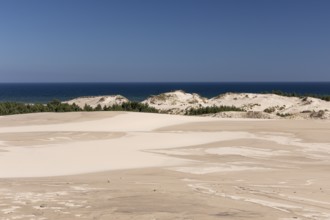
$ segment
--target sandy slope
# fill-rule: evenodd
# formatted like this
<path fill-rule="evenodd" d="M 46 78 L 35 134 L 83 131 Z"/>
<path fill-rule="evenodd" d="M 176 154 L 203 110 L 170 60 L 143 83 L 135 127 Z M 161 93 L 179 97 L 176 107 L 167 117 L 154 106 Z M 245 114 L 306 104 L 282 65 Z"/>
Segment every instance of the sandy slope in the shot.
<path fill-rule="evenodd" d="M 251 114 L 243 113 L 245 114 L 239 113 L 219 114 L 212 116 L 223 117 L 232 117 L 240 118 L 249 117 L 272 118 L 280 118 L 275 115 L 278 114 L 289 114 L 294 117 L 303 118 L 317 118 L 330 119 L 330 102 L 324 101 L 319 99 L 308 97 L 306 98 L 288 97 L 271 94 L 238 93 L 228 93 L 209 99 L 200 96 L 196 94 L 190 94 L 180 90 L 177 91 L 161 94 L 157 96 L 151 97 L 142 102 L 148 104 L 151 106 L 166 112 L 174 114 L 184 114 L 188 109 L 193 108 L 212 106 L 234 106 L 245 110 L 246 111 L 260 112 L 260 116 Z M 321 111 L 319 115 L 312 112 L 317 112 Z M 267 113 L 264 112 L 266 109 Z"/>
<path fill-rule="evenodd" d="M 326 120 L 272 120 L 226 119 L 155 114 L 108 112 L 84 112 L 80 113 L 46 113 L 0 117 L 0 189 L 0 220 L 15 219 L 64 219 L 264 219 L 330 219 L 330 178 L 329 174 L 330 160 L 330 122 Z"/>
<path fill-rule="evenodd" d="M 128 102 L 128 99 L 120 95 L 112 95 L 110 96 L 97 96 L 85 97 L 81 97 L 64 102 L 65 103 L 72 104 L 74 103 L 78 105 L 79 107 L 84 108 L 85 105 L 88 105 L 94 108 L 98 106 L 99 105 L 103 108 L 104 106 L 108 107 L 109 106 L 121 104 L 125 102 Z"/>
<path fill-rule="evenodd" d="M 1 145 L 0 149 L 7 152 L 3 154 L 0 163 L 0 167 L 7 167 L 0 170 L 0 177 L 28 177 L 43 176 L 64 175 L 107 170 L 133 168 L 176 164 L 182 162 L 179 160 L 170 160 L 163 156 L 142 152 L 144 150 L 179 147 L 194 144 L 199 144 L 206 143 L 223 139 L 214 133 L 207 134 L 203 133 L 197 135 L 168 132 L 155 132 L 152 130 L 162 127 L 193 121 L 208 121 L 211 119 L 199 118 L 192 118 L 160 114 L 124 113 L 101 112 L 94 115 L 103 115 L 102 119 L 98 116 L 93 120 L 84 120 L 83 115 L 75 120 L 66 122 L 37 125 L 29 124 L 16 126 L 0 127 L 0 140 L 4 141 Z M 9 138 L 7 143 L 8 135 L 13 136 L 18 135 L 25 138 L 24 142 L 16 142 Z M 55 114 L 45 113 L 39 114 L 39 118 L 46 118 Z M 75 115 L 75 113 L 58 114 L 59 119 L 62 115 Z M 22 118 L 21 116 L 9 116 L 14 122 L 16 117 Z"/>
<path fill-rule="evenodd" d="M 165 113 L 174 114 L 185 114 L 190 109 L 211 106 L 234 106 L 242 109 L 246 112 L 226 112 L 218 114 L 213 114 L 208 116 L 224 118 L 250 118 L 279 119 L 283 117 L 293 119 L 330 119 L 330 102 L 325 101 L 315 98 L 308 97 L 304 98 L 290 97 L 281 96 L 273 94 L 236 93 L 227 93 L 208 99 L 197 94 L 193 93 L 187 93 L 181 90 L 169 92 L 149 97 L 149 98 L 141 102 L 147 104 Z M 75 103 L 82 107 L 86 104 L 95 108 L 99 103 L 102 106 L 110 106 L 116 104 L 120 104 L 129 100 L 119 95 L 115 96 L 103 96 L 83 98 L 79 98 L 66 102 L 71 104 Z"/>

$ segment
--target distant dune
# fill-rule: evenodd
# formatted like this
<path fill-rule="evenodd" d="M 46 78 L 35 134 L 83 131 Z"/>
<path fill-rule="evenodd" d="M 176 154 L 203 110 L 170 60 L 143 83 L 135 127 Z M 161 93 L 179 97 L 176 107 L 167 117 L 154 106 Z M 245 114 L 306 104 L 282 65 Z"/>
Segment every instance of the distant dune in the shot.
<path fill-rule="evenodd" d="M 325 101 L 317 98 L 307 97 L 300 98 L 298 97 L 290 97 L 273 94 L 239 93 L 226 93 L 209 99 L 201 96 L 195 93 L 187 93 L 181 90 L 164 93 L 158 95 L 152 96 L 141 102 L 157 109 L 163 113 L 184 115 L 192 108 L 196 109 L 215 106 L 233 106 L 244 110 L 240 112 L 234 112 L 228 111 L 205 115 L 205 116 L 225 118 L 256 118 L 273 119 L 278 118 L 301 119 L 330 119 L 330 102 Z M 120 95 L 114 95 L 110 96 L 82 97 L 65 102 L 71 104 L 75 103 L 81 107 L 83 107 L 87 104 L 94 108 L 98 105 L 101 105 L 101 107 L 124 103 L 129 101 L 128 99 Z"/>
<path fill-rule="evenodd" d="M 121 104 L 129 101 L 128 99 L 120 95 L 112 95 L 110 96 L 96 96 L 82 97 L 74 99 L 64 102 L 65 103 L 72 104 L 74 103 L 78 105 L 79 107 L 84 108 L 85 105 L 88 105 L 94 108 L 100 105 L 102 108 L 106 106 L 107 107 L 117 104 Z"/>

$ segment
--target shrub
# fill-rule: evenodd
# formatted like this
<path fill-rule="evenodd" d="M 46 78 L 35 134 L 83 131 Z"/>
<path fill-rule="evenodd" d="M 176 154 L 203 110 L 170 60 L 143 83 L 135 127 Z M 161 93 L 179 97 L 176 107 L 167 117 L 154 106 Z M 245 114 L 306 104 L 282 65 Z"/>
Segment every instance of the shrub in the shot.
<path fill-rule="evenodd" d="M 209 114 L 227 111 L 244 111 L 243 109 L 235 107 L 236 106 L 212 106 L 210 107 L 192 108 L 186 111 L 185 115 L 196 115 Z"/>
<path fill-rule="evenodd" d="M 264 112 L 269 113 L 271 113 L 275 112 L 276 108 L 274 107 L 271 107 L 264 109 Z"/>
<path fill-rule="evenodd" d="M 124 102 L 124 103 L 111 106 L 102 108 L 106 111 L 126 111 L 141 112 L 145 112 L 158 113 L 159 111 L 153 107 L 151 107 L 147 104 L 136 102 Z"/>
<path fill-rule="evenodd" d="M 85 104 L 84 108 L 82 109 L 85 111 L 93 111 L 94 109 L 89 105 Z"/>
<path fill-rule="evenodd" d="M 79 111 L 83 110 L 80 107 L 75 104 L 70 105 L 66 103 L 62 103 L 58 100 L 54 100 L 46 104 L 28 104 L 13 102 L 6 102 L 0 103 L 0 115 L 4 115 L 21 114 L 27 113 L 46 112 L 64 112 Z"/>
<path fill-rule="evenodd" d="M 102 107 L 99 103 L 95 108 L 94 111 L 102 111 Z"/>
<path fill-rule="evenodd" d="M 278 113 L 275 115 L 282 117 L 288 117 L 293 115 L 288 113 L 281 114 L 283 113 Z"/>

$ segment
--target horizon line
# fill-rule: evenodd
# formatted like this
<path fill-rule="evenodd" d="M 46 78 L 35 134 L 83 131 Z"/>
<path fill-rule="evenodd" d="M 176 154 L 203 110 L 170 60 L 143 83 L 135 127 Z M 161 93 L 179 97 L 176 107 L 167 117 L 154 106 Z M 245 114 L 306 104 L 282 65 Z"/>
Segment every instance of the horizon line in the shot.
<path fill-rule="evenodd" d="M 151 82 L 146 81 L 146 82 L 141 81 L 137 82 L 132 81 L 130 82 L 114 81 L 116 82 L 86 82 L 88 81 L 79 82 L 75 81 L 65 82 L 57 81 L 59 82 L 0 82 L 0 84 L 105 84 L 112 83 L 125 84 L 123 83 L 132 84 L 137 84 L 141 83 L 145 84 L 160 83 L 160 84 L 165 83 L 163 84 L 172 83 L 211 83 L 239 83 L 330 83 L 330 81 L 215 81 L 217 82 L 211 81 L 199 81 L 201 82 L 195 81 L 182 81 L 184 82 L 179 81 L 175 81 L 161 82 L 157 81 Z"/>

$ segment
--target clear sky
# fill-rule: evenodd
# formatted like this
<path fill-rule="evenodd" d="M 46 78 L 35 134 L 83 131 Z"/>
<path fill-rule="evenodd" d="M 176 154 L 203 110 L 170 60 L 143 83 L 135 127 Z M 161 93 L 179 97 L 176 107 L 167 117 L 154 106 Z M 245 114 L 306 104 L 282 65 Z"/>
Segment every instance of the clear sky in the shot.
<path fill-rule="evenodd" d="M 0 0 L 0 82 L 154 82 L 185 82 L 201 81 L 205 82 L 244 81 L 330 81 L 330 1 L 324 0 L 168 0 Z"/>

